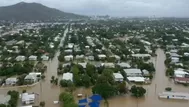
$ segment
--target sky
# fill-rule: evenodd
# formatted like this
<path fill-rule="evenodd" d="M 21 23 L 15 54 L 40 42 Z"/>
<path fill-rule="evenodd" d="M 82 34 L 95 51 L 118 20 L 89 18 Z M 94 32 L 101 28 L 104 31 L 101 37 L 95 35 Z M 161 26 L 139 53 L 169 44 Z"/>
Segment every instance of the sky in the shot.
<path fill-rule="evenodd" d="M 189 17 L 189 0 L 0 0 L 0 6 L 5 6 L 14 4 L 20 2 L 24 1 L 25 2 L 35 2 L 40 3 L 49 7 L 55 8 L 61 10 L 65 12 L 69 12 L 84 15 L 106 15 L 122 17 L 135 16 L 146 16 L 150 17 L 154 16 L 159 17 Z"/>

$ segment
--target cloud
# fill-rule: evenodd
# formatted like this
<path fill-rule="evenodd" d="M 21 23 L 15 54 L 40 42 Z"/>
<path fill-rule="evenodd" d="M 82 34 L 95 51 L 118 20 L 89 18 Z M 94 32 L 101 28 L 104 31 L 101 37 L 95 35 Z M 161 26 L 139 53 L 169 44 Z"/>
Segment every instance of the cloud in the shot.
<path fill-rule="evenodd" d="M 152 15 L 159 16 L 166 16 L 185 17 L 189 17 L 189 14 L 187 14 L 189 10 L 189 0 L 22 0 L 22 1 L 29 2 L 36 2 L 41 3 L 47 6 L 59 9 L 63 11 L 87 15 L 98 15 L 96 14 L 102 15 L 106 15 L 106 14 L 114 16 L 154 16 Z M 20 2 L 21 2 L 21 0 L 0 0 L 1 6 L 6 5 L 14 4 Z"/>

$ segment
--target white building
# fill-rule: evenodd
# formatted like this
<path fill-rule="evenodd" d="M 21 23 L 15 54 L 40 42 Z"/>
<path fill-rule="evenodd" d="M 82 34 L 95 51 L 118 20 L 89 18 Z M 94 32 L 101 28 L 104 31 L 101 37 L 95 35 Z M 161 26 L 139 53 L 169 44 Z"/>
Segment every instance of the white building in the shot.
<path fill-rule="evenodd" d="M 143 77 L 127 77 L 127 79 L 131 82 L 145 82 L 145 78 Z"/>
<path fill-rule="evenodd" d="M 102 54 L 98 55 L 98 58 L 101 59 L 105 59 L 107 57 L 105 56 L 107 55 Z"/>
<path fill-rule="evenodd" d="M 87 63 L 77 63 L 80 65 L 85 69 L 87 65 Z"/>
<path fill-rule="evenodd" d="M 66 55 L 68 56 L 64 56 L 65 61 L 69 61 L 73 60 L 73 55 Z"/>
<path fill-rule="evenodd" d="M 23 93 L 21 96 L 21 100 L 23 104 L 33 104 L 35 101 L 35 94 L 33 94 Z"/>
<path fill-rule="evenodd" d="M 102 63 L 102 67 L 103 66 L 107 68 L 115 68 L 115 64 L 113 63 Z"/>
<path fill-rule="evenodd" d="M 40 57 L 42 58 L 41 59 L 44 61 L 48 61 L 49 60 L 49 56 L 44 55 Z"/>
<path fill-rule="evenodd" d="M 9 95 L 0 95 L 0 104 L 8 105 L 8 103 L 11 98 L 11 96 Z"/>
<path fill-rule="evenodd" d="M 123 77 L 120 73 L 113 73 L 115 81 L 121 81 L 122 82 L 124 78 Z"/>
<path fill-rule="evenodd" d="M 150 75 L 149 72 L 150 71 L 148 71 L 144 69 L 145 70 L 142 70 L 144 76 L 149 76 Z"/>
<path fill-rule="evenodd" d="M 72 49 L 74 47 L 74 43 L 68 43 L 67 47 L 70 49 Z"/>
<path fill-rule="evenodd" d="M 37 59 L 37 56 L 31 55 L 30 57 L 29 55 L 29 60 L 34 61 L 38 60 Z"/>
<path fill-rule="evenodd" d="M 16 57 L 16 61 L 23 61 L 27 58 L 24 56 L 20 56 L 20 55 Z"/>
<path fill-rule="evenodd" d="M 151 55 L 149 54 L 132 54 L 132 57 L 140 58 L 151 57 Z"/>
<path fill-rule="evenodd" d="M 63 73 L 63 80 L 69 80 L 73 81 L 73 74 L 68 72 L 69 73 Z"/>
<path fill-rule="evenodd" d="M 91 61 L 94 61 L 94 56 L 88 56 L 87 59 Z"/>
<path fill-rule="evenodd" d="M 124 70 L 128 77 L 141 77 L 142 75 L 142 71 L 139 69 L 124 69 Z"/>
<path fill-rule="evenodd" d="M 77 59 L 75 60 L 84 59 L 84 55 L 76 55 L 75 59 L 76 58 Z"/>
<path fill-rule="evenodd" d="M 186 53 L 185 51 L 184 56 L 189 56 L 189 53 L 187 51 Z"/>
<path fill-rule="evenodd" d="M 159 98 L 172 99 L 176 99 L 185 100 L 189 100 L 189 93 L 177 92 L 161 92 L 163 93 L 159 93 Z"/>
<path fill-rule="evenodd" d="M 23 79 L 26 81 L 34 83 L 38 81 L 40 79 L 41 75 L 41 73 L 33 72 L 31 73 L 30 73 Z M 39 76 L 39 77 L 38 78 L 38 76 Z"/>
<path fill-rule="evenodd" d="M 179 58 L 177 57 L 171 57 L 171 62 L 174 63 L 178 63 L 179 62 Z"/>
<path fill-rule="evenodd" d="M 16 78 L 8 78 L 5 80 L 5 84 L 8 85 L 15 85 L 17 83 L 18 79 Z"/>
<path fill-rule="evenodd" d="M 123 62 L 116 64 L 122 68 L 130 68 L 131 67 L 128 63 L 124 62 Z"/>

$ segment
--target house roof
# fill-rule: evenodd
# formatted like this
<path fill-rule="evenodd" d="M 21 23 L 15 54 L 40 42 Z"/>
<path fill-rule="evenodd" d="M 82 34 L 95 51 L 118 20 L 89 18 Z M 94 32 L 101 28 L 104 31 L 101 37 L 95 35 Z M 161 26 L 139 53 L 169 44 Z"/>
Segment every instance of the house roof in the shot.
<path fill-rule="evenodd" d="M 123 76 L 119 73 L 113 73 L 114 77 L 117 79 L 118 77 L 118 79 L 122 78 L 123 80 Z"/>
<path fill-rule="evenodd" d="M 125 74 L 130 74 L 133 73 L 131 74 L 138 73 L 142 73 L 140 69 L 135 69 L 131 68 L 133 69 L 125 69 L 123 70 L 127 73 Z"/>
<path fill-rule="evenodd" d="M 133 57 L 150 57 L 152 55 L 148 54 L 132 54 Z"/>
<path fill-rule="evenodd" d="M 119 63 L 116 65 L 119 65 L 121 67 L 125 67 L 130 68 L 131 67 L 128 63 L 124 62 Z"/>
<path fill-rule="evenodd" d="M 23 93 L 22 96 L 22 100 L 23 102 L 33 100 L 35 99 L 35 94 L 33 94 Z"/>
<path fill-rule="evenodd" d="M 128 77 L 126 78 L 130 81 L 139 82 L 144 82 L 145 80 L 145 78 L 143 77 Z"/>
<path fill-rule="evenodd" d="M 11 97 L 10 95 L 5 95 L 7 96 L 3 95 L 0 95 L 0 104 L 7 104 L 9 101 Z"/>
<path fill-rule="evenodd" d="M 69 80 L 73 81 L 73 74 L 68 72 L 69 73 L 63 73 L 63 80 Z"/>
<path fill-rule="evenodd" d="M 84 68 L 86 68 L 87 63 L 77 63 L 80 65 Z"/>

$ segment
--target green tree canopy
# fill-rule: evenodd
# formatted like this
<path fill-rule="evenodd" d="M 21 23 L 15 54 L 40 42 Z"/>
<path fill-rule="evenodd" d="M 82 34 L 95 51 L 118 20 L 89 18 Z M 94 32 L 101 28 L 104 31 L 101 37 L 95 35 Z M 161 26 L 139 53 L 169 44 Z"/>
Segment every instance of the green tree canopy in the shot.
<path fill-rule="evenodd" d="M 145 92 L 146 94 L 146 89 L 145 89 L 142 87 L 138 87 L 134 85 L 134 86 L 131 87 L 130 92 L 131 92 L 133 96 L 138 97 L 136 98 L 144 96 Z"/>

